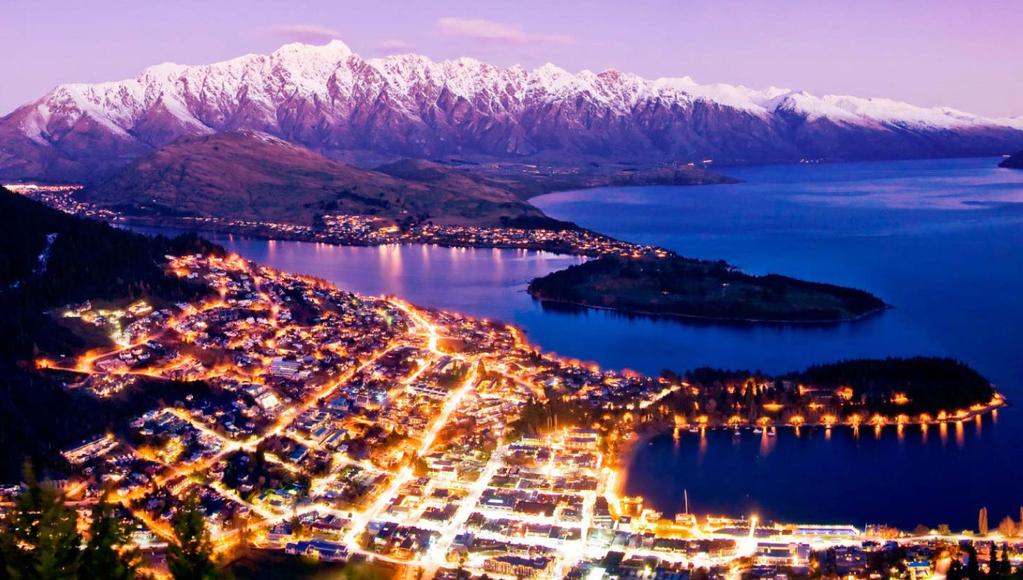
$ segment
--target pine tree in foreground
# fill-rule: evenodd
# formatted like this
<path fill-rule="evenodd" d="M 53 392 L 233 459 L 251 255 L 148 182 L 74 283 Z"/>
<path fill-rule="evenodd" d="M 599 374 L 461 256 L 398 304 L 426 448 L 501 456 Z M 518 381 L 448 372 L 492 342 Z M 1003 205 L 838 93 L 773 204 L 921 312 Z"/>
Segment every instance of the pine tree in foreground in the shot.
<path fill-rule="evenodd" d="M 213 551 L 208 532 L 205 528 L 204 515 L 199 506 L 198 498 L 194 494 L 186 500 L 173 522 L 176 539 L 167 549 L 167 559 L 170 572 L 175 580 L 212 580 L 219 579 L 221 575 L 212 557 Z"/>
<path fill-rule="evenodd" d="M 31 465 L 26 463 L 24 470 L 25 490 L 18 497 L 13 508 L 5 517 L 0 527 L 0 560 L 4 565 L 3 575 L 13 580 L 61 580 L 77 578 L 82 558 L 82 539 L 77 530 L 77 513 L 65 505 L 63 495 L 51 486 L 41 484 L 37 479 Z"/>
<path fill-rule="evenodd" d="M 136 549 L 127 548 L 128 534 L 115 514 L 112 506 L 103 498 L 97 505 L 93 512 L 88 541 L 82 558 L 81 577 L 98 580 L 131 580 L 137 577 L 140 557 Z"/>

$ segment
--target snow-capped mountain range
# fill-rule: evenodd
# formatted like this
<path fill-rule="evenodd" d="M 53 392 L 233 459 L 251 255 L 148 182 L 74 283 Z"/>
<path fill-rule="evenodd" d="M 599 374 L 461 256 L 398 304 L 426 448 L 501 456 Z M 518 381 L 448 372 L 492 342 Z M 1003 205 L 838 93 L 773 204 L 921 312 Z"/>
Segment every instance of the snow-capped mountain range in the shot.
<path fill-rule="evenodd" d="M 132 159 L 183 137 L 245 129 L 258 130 L 338 158 L 382 161 L 397 157 L 542 160 L 560 162 L 600 159 L 744 163 L 1001 154 L 1023 147 L 1023 118 L 988 119 L 949 108 L 924 108 L 886 99 L 830 95 L 821 96 L 780 88 L 757 90 L 726 84 L 701 85 L 687 77 L 650 80 L 616 71 L 570 73 L 549 63 L 531 71 L 517 66 L 501 68 L 468 58 L 439 62 L 411 54 L 364 60 L 339 40 L 321 46 L 289 44 L 268 55 L 252 54 L 210 65 L 159 64 L 146 69 L 136 79 L 92 84 L 65 84 L 0 119 L 0 177 L 90 180 L 104 177 Z"/>

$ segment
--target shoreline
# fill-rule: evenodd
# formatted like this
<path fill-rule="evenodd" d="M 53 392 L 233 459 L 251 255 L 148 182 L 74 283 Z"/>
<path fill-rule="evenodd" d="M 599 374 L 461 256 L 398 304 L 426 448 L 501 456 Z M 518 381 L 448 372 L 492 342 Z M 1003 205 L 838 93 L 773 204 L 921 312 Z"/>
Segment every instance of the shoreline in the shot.
<path fill-rule="evenodd" d="M 793 424 L 789 422 L 771 423 L 763 425 L 756 425 L 745 422 L 738 424 L 719 423 L 705 424 L 696 428 L 700 436 L 705 435 L 706 431 L 750 430 L 760 428 L 790 429 L 798 435 L 799 431 L 804 428 L 815 429 L 822 428 L 827 430 L 843 428 L 847 428 L 856 433 L 861 428 L 880 430 L 886 427 L 893 427 L 900 429 L 906 426 L 918 426 L 926 428 L 952 424 L 960 424 L 973 419 L 996 413 L 1000 409 L 1008 407 L 1008 402 L 999 391 L 995 399 L 981 408 L 967 410 L 964 414 L 946 418 L 927 421 L 917 418 L 900 421 L 896 418 L 881 416 L 883 421 L 866 421 L 858 423 L 846 422 L 828 422 L 818 421 Z M 650 444 L 654 439 L 674 433 L 676 430 L 688 432 L 690 425 L 675 425 L 662 421 L 657 421 L 642 425 L 639 429 L 634 430 L 629 438 L 623 442 L 613 454 L 609 454 L 609 460 L 606 466 L 616 473 L 613 492 L 617 497 L 626 497 L 625 488 L 629 478 L 630 466 L 643 445 Z"/>
<path fill-rule="evenodd" d="M 661 421 L 645 424 L 641 429 L 634 431 L 633 436 L 615 453 L 614 466 L 620 466 L 630 463 L 639 444 L 654 438 L 671 433 L 677 429 L 688 431 L 691 427 L 703 432 L 722 430 L 750 430 L 757 428 L 791 429 L 795 431 L 805 428 L 815 429 L 820 428 L 829 429 L 848 428 L 855 431 L 861 428 L 874 428 L 916 426 L 931 427 L 960 423 L 991 414 L 1008 407 L 1010 403 L 998 392 L 994 401 L 977 408 L 941 419 L 921 420 L 919 416 L 902 420 L 888 416 L 876 415 L 869 420 L 857 422 L 848 421 L 802 421 L 794 423 L 790 421 L 771 421 L 759 424 L 752 424 L 747 421 L 736 423 L 722 422 L 706 423 L 695 426 L 687 424 L 674 425 Z"/>
<path fill-rule="evenodd" d="M 869 318 L 894 308 L 893 305 L 888 304 L 851 317 L 834 319 L 814 320 L 770 319 L 727 317 L 716 317 L 700 315 L 663 312 L 655 312 L 640 310 L 629 310 L 607 306 L 592 305 L 587 303 L 541 297 L 534 293 L 527 290 L 531 297 L 543 304 L 584 309 L 589 309 L 610 312 L 625 316 L 637 316 L 655 319 L 678 319 L 709 322 L 760 325 L 777 325 L 786 326 L 790 325 L 809 326 L 832 326 L 855 322 Z"/>
<path fill-rule="evenodd" d="M 492 250 L 516 250 L 549 253 L 557 256 L 577 258 L 594 259 L 595 255 L 567 251 L 539 246 L 533 246 L 490 244 L 466 245 L 433 240 L 427 241 L 404 240 L 375 242 L 354 240 L 340 241 L 319 240 L 298 234 L 273 236 L 225 227 L 225 228 L 194 226 L 179 224 L 160 224 L 146 220 L 142 221 L 131 218 L 109 222 L 114 226 L 126 228 L 133 232 L 135 228 L 172 229 L 190 232 L 212 234 L 223 236 L 236 236 L 252 240 L 271 242 L 294 242 L 310 244 L 323 244 L 341 247 L 368 248 L 395 246 L 401 247 L 412 246 L 430 246 L 454 249 Z"/>
<path fill-rule="evenodd" d="M 629 478 L 630 468 L 632 462 L 644 444 L 648 443 L 655 438 L 670 432 L 671 428 L 667 423 L 661 423 L 660 427 L 651 426 L 643 432 L 634 431 L 628 440 L 624 441 L 616 452 L 608 455 L 609 459 L 606 466 L 613 473 L 613 478 L 608 484 L 608 493 L 615 497 L 622 498 L 627 496 L 625 489 Z"/>
<path fill-rule="evenodd" d="M 430 245 L 452 248 L 495 249 L 536 251 L 586 260 L 602 258 L 672 260 L 709 264 L 709 261 L 686 257 L 666 248 L 624 241 L 568 222 L 546 217 L 537 218 L 543 223 L 522 223 L 487 226 L 481 225 L 435 225 L 430 223 L 398 225 L 383 218 L 368 216 L 324 216 L 321 224 L 302 224 L 188 216 L 125 215 L 107 210 L 99 210 L 86 204 L 85 215 L 126 229 L 147 228 L 178 230 L 186 232 L 233 236 L 238 235 L 264 241 L 292 241 L 353 247 Z M 600 309 L 618 313 L 622 315 L 697 321 L 718 324 L 829 326 L 860 321 L 893 307 L 871 293 L 857 289 L 780 276 L 794 283 L 849 292 L 858 290 L 880 305 L 860 313 L 823 319 L 778 318 L 736 315 L 718 315 L 692 314 L 646 310 L 642 305 L 635 309 L 598 305 L 544 296 L 532 289 L 539 280 L 566 270 L 560 270 L 530 280 L 526 290 L 540 305 Z M 81 187 L 71 187 L 37 200 L 63 211 L 77 215 L 82 210 L 74 195 Z M 720 262 L 732 271 L 742 273 L 739 269 Z M 545 227 L 554 224 L 562 227 Z"/>
<path fill-rule="evenodd" d="M 305 234 L 293 234 L 273 235 L 236 229 L 228 226 L 218 227 L 207 224 L 158 224 L 148 218 L 123 217 L 112 223 L 126 227 L 166 228 L 233 236 L 239 236 L 262 241 L 282 241 L 332 245 L 342 247 L 432 246 L 441 248 L 487 250 L 517 250 L 548 253 L 557 256 L 578 258 L 586 260 L 600 258 L 598 254 L 573 251 L 569 248 L 551 247 L 540 245 L 486 244 L 469 245 L 435 240 L 427 241 L 404 240 L 379 242 L 360 240 L 318 240 Z M 894 308 L 890 303 L 850 317 L 816 320 L 725 317 L 625 309 L 543 297 L 529 290 L 527 285 L 526 292 L 535 300 L 543 305 L 599 310 L 626 316 L 711 323 L 727 325 L 832 326 L 861 321 Z"/>

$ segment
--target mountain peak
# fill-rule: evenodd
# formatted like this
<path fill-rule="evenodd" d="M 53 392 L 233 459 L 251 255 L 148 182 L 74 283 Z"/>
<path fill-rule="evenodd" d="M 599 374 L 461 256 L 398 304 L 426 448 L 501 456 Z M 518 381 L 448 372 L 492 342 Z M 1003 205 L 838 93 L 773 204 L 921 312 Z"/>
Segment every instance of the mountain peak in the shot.
<path fill-rule="evenodd" d="M 187 66 L 171 62 L 165 62 L 159 64 L 153 65 L 146 68 L 140 77 L 165 78 L 173 78 L 178 76 L 188 68 Z"/>
<path fill-rule="evenodd" d="M 290 43 L 283 45 L 271 54 L 274 56 L 280 57 L 293 56 L 305 56 L 334 57 L 342 60 L 354 54 L 348 45 L 340 39 L 333 39 L 323 44 L 314 44 L 298 42 Z"/>
<path fill-rule="evenodd" d="M 268 55 L 250 55 L 198 67 L 168 63 L 150 67 L 133 80 L 64 86 L 0 119 L 0 176 L 44 178 L 55 166 L 76 179 L 90 178 L 185 136 L 251 129 L 340 158 L 380 161 L 397 157 L 473 157 L 493 159 L 524 158 L 562 162 L 595 159 L 685 162 L 711 158 L 719 163 L 782 162 L 809 158 L 848 159 L 997 154 L 1023 145 L 1023 123 L 1018 119 L 988 119 L 945 108 L 924 108 L 887 99 L 815 94 L 774 88 L 762 90 L 721 83 L 702 85 L 688 77 L 647 79 L 619 70 L 570 72 L 549 62 L 530 71 L 518 66 L 503 68 L 467 58 L 437 62 L 415 53 L 363 60 L 339 39 L 320 45 L 294 43 L 285 45 Z M 834 131 L 847 131 L 848 141 Z M 868 140 L 862 131 L 877 132 Z"/>

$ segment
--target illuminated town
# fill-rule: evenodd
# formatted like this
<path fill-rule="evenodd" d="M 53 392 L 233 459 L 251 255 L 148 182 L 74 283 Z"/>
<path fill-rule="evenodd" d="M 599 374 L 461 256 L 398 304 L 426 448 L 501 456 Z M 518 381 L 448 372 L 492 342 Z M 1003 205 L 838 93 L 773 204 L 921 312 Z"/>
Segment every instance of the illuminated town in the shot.
<path fill-rule="evenodd" d="M 1023 84 L 1023 2 L 643 2 L 373 1 L 1 2 L 0 93 L 0 580 L 1023 580 Z"/>
<path fill-rule="evenodd" d="M 116 223 L 170 227 L 279 240 L 304 241 L 356 246 L 373 246 L 399 244 L 431 244 L 448 247 L 524 249 L 592 257 L 611 255 L 631 257 L 649 256 L 664 257 L 674 253 L 660 247 L 634 244 L 581 228 L 557 229 L 530 227 L 499 227 L 444 225 L 416 223 L 401 227 L 392 220 L 374 216 L 337 214 L 324 215 L 321 222 L 313 225 L 260 221 L 235 220 L 213 217 L 182 217 L 162 216 L 156 219 L 136 216 L 127 216 L 77 199 L 75 195 L 82 187 L 65 185 L 7 184 L 10 190 L 69 214 Z"/>
<path fill-rule="evenodd" d="M 699 570 L 713 577 L 799 575 L 827 565 L 843 576 L 866 577 L 880 562 L 907 577 L 926 577 L 948 561 L 966 536 L 839 525 L 796 525 L 683 513 L 664 515 L 621 493 L 628 450 L 646 429 L 667 428 L 680 437 L 704 437 L 709 428 L 745 429 L 768 441 L 778 428 L 834 427 L 906 428 L 910 423 L 937 424 L 943 433 L 1004 404 L 998 394 L 988 406 L 951 411 L 939 417 L 863 417 L 850 410 L 846 392 L 821 393 L 799 386 L 799 404 L 766 403 L 755 412 L 736 403 L 728 412 L 706 412 L 711 392 L 680 380 L 609 371 L 539 352 L 513 326 L 414 306 L 396 298 L 369 298 L 342 291 L 321 280 L 281 273 L 231 255 L 168 256 L 168 274 L 209 290 L 205 299 L 172 304 L 84 302 L 53 312 L 64 324 L 105 334 L 113 345 L 62 358 L 38 357 L 36 367 L 64 376 L 66 386 L 104 399 L 146 380 L 203 386 L 134 419 L 126 432 L 102 433 L 62 452 L 75 475 L 62 485 L 71 504 L 84 509 L 106 494 L 134 525 L 133 542 L 157 554 L 173 536 L 170 522 L 186 497 L 198 497 L 218 553 L 225 558 L 243 548 L 277 551 L 327 561 L 369 560 L 434 576 L 547 577 L 673 577 Z M 2 488 L 9 502 L 18 487 Z"/>

